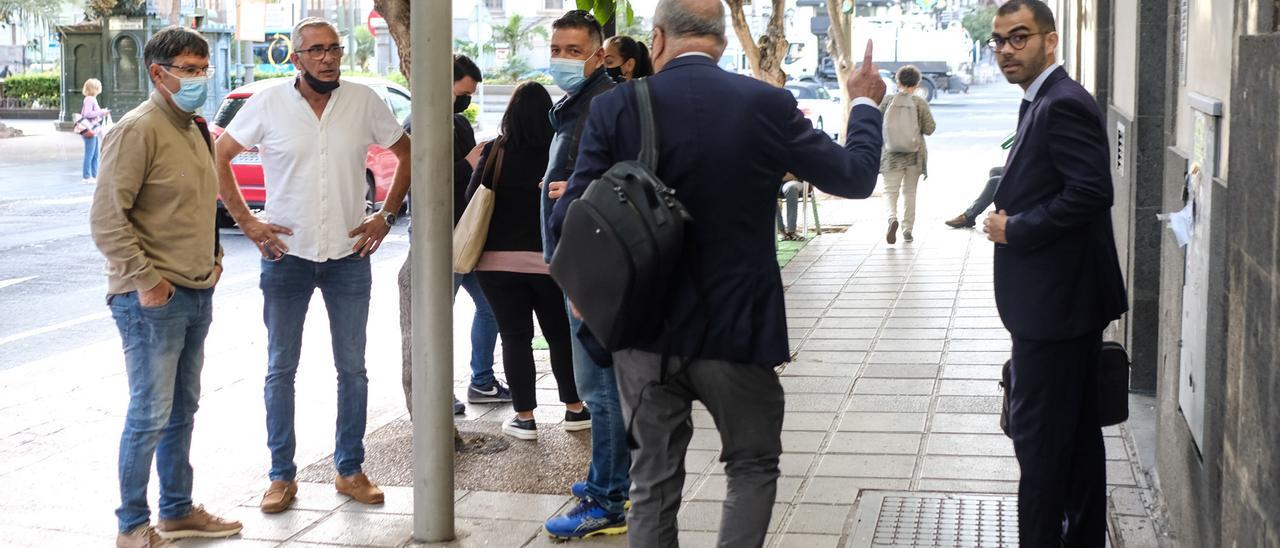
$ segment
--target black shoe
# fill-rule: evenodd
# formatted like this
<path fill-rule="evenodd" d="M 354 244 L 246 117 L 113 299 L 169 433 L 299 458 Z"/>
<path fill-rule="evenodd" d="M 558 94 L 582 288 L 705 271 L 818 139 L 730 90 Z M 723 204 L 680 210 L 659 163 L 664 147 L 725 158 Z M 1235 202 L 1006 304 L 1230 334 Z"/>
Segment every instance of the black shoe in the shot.
<path fill-rule="evenodd" d="M 576 431 L 587 430 L 591 428 L 591 414 L 588 408 L 584 406 L 581 412 L 575 412 L 566 410 L 563 426 L 564 430 L 569 432 Z"/>
<path fill-rule="evenodd" d="M 467 397 L 468 403 L 507 403 L 512 401 L 511 394 L 508 388 L 504 387 L 499 381 L 494 380 L 491 384 L 481 387 L 471 384 L 468 389 Z"/>
<path fill-rule="evenodd" d="M 538 435 L 536 423 L 534 419 L 524 420 L 520 419 L 516 414 L 512 418 L 503 423 L 502 428 L 503 432 L 518 439 L 537 441 Z"/>
<path fill-rule="evenodd" d="M 461 415 L 465 414 L 466 410 L 465 405 L 459 400 L 455 396 L 453 399 L 453 413 L 456 415 Z"/>

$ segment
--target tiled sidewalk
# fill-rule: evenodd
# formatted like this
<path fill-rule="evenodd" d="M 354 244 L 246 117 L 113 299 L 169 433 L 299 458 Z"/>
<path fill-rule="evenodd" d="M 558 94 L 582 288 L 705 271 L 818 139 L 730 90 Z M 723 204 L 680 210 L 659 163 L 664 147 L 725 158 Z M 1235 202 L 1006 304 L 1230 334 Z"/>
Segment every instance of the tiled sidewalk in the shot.
<path fill-rule="evenodd" d="M 1010 343 L 994 308 L 991 286 L 991 245 L 978 231 L 917 227 L 917 243 L 886 246 L 878 233 L 827 234 L 813 241 L 783 270 L 794 359 L 780 374 L 788 396 L 781 475 L 768 545 L 812 548 L 845 546 L 851 534 L 861 490 L 891 490 L 999 494 L 1015 494 L 1018 471 L 1011 444 L 998 429 L 1000 363 L 1007 359 Z M 373 509 L 342 501 L 327 485 L 306 485 L 299 508 L 279 517 L 263 517 L 249 499 L 234 515 L 247 523 L 243 539 L 235 545 L 290 546 L 332 545 L 399 546 L 407 544 L 411 529 L 412 496 L 407 488 L 389 488 L 387 507 Z M 459 540 L 450 546 L 539 546 L 553 544 L 539 529 L 543 520 L 572 504 L 569 497 L 485 492 L 459 492 L 456 506 Z M 680 517 L 682 546 L 714 546 L 726 480 L 717 458 L 720 441 L 707 412 L 694 409 L 695 432 L 687 460 L 686 499 Z M 1141 526 L 1144 480 L 1134 474 L 1128 445 L 1120 427 L 1107 430 L 1108 476 L 1117 513 L 1132 526 Z M 601 545 L 625 545 L 625 536 L 585 541 Z M 215 543 L 185 542 L 184 546 L 207 546 Z"/>

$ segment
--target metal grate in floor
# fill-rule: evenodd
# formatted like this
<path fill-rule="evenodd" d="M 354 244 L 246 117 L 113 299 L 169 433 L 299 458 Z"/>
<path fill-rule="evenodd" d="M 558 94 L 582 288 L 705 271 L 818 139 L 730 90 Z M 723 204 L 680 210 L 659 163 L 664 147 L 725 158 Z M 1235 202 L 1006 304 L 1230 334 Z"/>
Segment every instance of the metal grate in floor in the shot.
<path fill-rule="evenodd" d="M 870 491 L 862 494 L 853 534 L 846 548 L 989 548 L 1018 546 L 1017 506 L 1016 498 L 1011 496 L 940 493 Z"/>

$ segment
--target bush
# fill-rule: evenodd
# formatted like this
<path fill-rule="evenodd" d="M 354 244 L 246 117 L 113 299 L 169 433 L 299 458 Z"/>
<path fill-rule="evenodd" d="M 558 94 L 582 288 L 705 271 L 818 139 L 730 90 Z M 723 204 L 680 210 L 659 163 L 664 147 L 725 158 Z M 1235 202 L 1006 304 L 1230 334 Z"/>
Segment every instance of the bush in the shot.
<path fill-rule="evenodd" d="M 462 113 L 464 116 L 473 127 L 477 124 L 480 110 L 479 105 L 473 103 L 468 106 L 468 108 Z"/>
<path fill-rule="evenodd" d="M 6 78 L 4 82 L 3 96 L 14 98 L 46 108 L 58 108 L 60 104 L 60 75 L 54 71 L 49 73 L 34 73 L 13 75 Z"/>

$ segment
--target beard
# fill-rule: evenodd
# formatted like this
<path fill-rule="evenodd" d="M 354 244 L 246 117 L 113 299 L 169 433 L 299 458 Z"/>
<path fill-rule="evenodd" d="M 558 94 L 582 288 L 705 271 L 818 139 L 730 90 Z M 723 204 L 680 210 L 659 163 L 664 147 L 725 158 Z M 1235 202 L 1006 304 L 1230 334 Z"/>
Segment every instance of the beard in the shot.
<path fill-rule="evenodd" d="M 1020 85 L 1031 82 L 1043 72 L 1048 67 L 1049 63 L 1044 46 L 1042 45 L 1037 51 L 1025 61 L 1020 62 L 1019 70 L 1013 73 L 1004 72 L 1003 66 L 1001 72 L 1009 83 Z"/>

